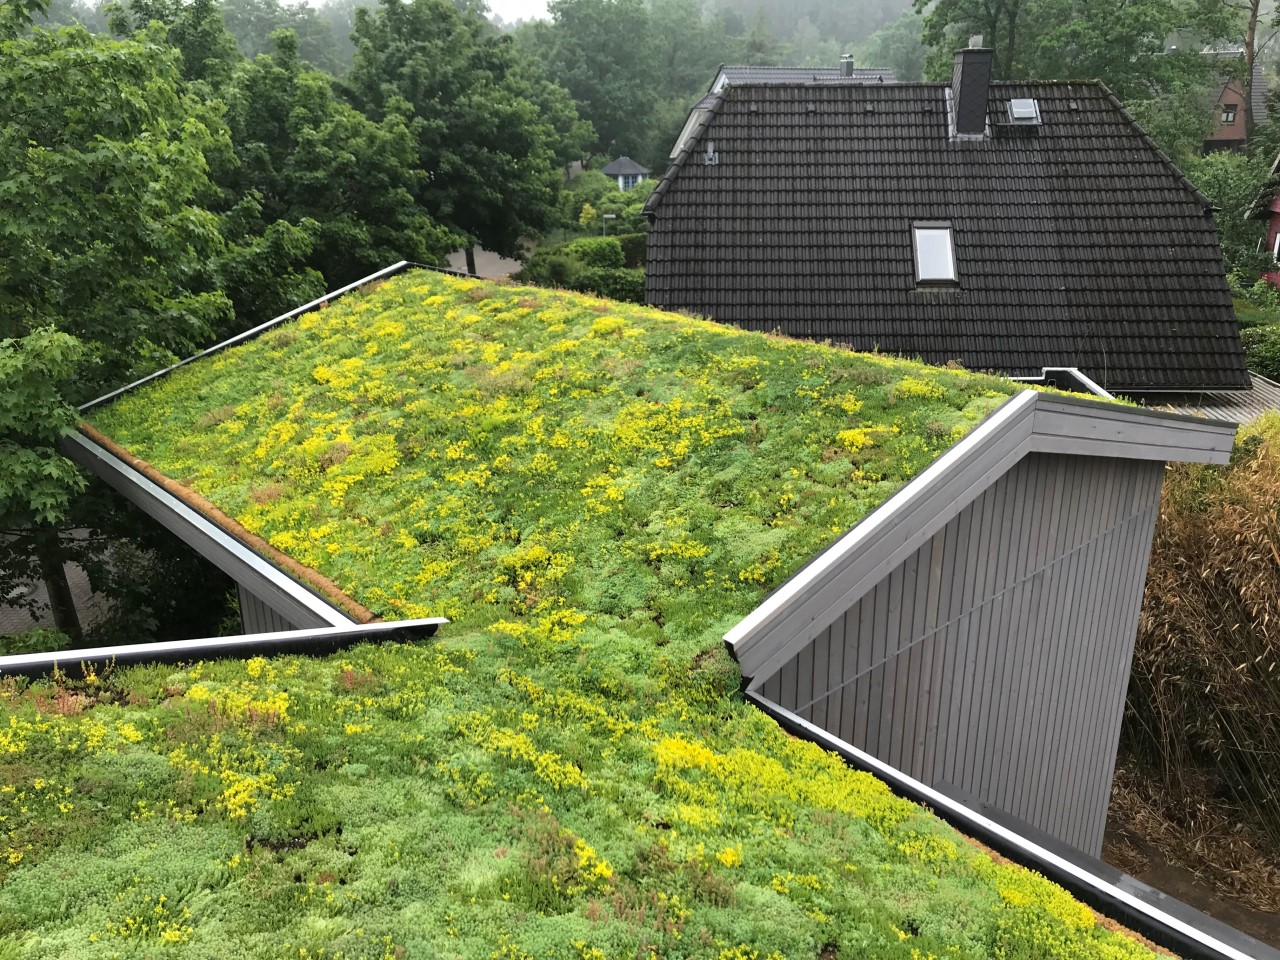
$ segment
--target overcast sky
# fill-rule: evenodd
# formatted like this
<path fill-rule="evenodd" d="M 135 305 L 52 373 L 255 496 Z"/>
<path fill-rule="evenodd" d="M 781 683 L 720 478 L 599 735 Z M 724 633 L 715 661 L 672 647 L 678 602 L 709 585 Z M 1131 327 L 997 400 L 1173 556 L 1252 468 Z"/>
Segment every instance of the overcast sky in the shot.
<path fill-rule="evenodd" d="M 547 11 L 546 0 L 488 0 L 488 5 L 492 13 L 500 17 L 506 22 L 510 23 L 523 19 L 544 19 L 548 16 Z"/>

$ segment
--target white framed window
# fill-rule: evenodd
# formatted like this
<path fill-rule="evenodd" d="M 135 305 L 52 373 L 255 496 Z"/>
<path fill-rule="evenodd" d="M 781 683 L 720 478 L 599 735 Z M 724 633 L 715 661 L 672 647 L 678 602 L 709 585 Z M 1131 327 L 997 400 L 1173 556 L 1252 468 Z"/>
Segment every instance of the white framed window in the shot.
<path fill-rule="evenodd" d="M 1238 106 L 1237 104 L 1222 104 L 1221 115 L 1221 122 L 1224 124 L 1234 123 L 1236 119 Z"/>
<path fill-rule="evenodd" d="M 1272 248 L 1273 258 L 1278 263 L 1280 263 L 1280 231 L 1278 231 L 1274 239 Z"/>
<path fill-rule="evenodd" d="M 939 283 L 957 283 L 957 271 L 950 223 L 921 221 L 912 225 L 917 282 L 922 284 Z"/>

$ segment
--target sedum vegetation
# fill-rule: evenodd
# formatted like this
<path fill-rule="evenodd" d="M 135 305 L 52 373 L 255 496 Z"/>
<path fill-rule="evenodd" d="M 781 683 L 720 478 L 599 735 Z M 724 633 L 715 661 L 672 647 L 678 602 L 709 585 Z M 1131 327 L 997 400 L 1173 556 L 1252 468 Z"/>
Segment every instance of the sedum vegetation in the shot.
<path fill-rule="evenodd" d="M 815 552 L 891 494 L 1015 390 L 1000 380 L 755 335 L 640 307 L 418 272 L 387 282 L 172 375 L 103 411 L 96 426 L 389 618 L 442 614 L 454 621 L 431 643 L 359 647 L 325 659 L 286 658 L 133 668 L 102 676 L 0 685 L 0 957 L 565 958 L 1147 958 L 1149 950 L 1100 926 L 1091 912 L 1039 876 L 1001 862 L 835 756 L 789 736 L 738 696 L 740 676 L 720 644 L 723 633 Z"/>

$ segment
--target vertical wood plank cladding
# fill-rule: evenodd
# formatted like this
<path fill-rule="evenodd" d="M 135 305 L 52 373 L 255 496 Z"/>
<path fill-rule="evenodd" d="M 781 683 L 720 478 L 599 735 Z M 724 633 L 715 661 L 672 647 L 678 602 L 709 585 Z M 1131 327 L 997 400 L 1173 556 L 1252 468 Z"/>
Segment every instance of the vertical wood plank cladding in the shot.
<path fill-rule="evenodd" d="M 1163 471 L 1161 462 L 1034 452 L 994 482 L 948 524 L 843 613 L 762 685 L 764 695 L 928 784 L 954 785 L 1093 855 L 1100 851 L 1134 639 Z"/>
<path fill-rule="evenodd" d="M 237 584 L 242 628 L 245 633 L 258 633 L 284 631 L 299 629 L 297 627 L 243 586 Z"/>

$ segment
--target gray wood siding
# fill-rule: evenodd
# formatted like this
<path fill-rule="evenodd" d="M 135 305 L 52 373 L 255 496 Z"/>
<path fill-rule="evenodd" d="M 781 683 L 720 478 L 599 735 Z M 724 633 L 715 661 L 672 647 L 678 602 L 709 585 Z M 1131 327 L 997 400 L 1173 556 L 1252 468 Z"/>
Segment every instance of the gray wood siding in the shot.
<path fill-rule="evenodd" d="M 959 788 L 1095 856 L 1101 846 L 1123 706 L 1164 465 L 1155 461 L 1034 453 L 1017 463 L 763 683 L 763 695 L 930 786 Z"/>
<path fill-rule="evenodd" d="M 244 632 L 248 634 L 295 630 L 300 629 L 242 585 L 238 585 L 240 615 Z"/>

